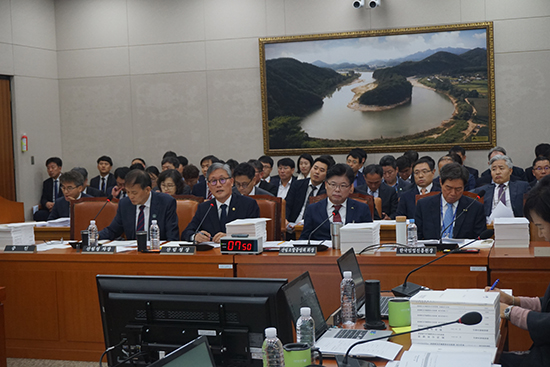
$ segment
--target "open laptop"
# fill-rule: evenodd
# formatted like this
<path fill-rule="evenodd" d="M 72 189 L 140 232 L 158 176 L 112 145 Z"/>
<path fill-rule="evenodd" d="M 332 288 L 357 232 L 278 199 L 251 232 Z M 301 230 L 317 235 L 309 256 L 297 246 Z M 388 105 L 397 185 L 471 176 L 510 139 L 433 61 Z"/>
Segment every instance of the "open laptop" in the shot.
<path fill-rule="evenodd" d="M 195 367 L 199 366 L 204 367 L 216 367 L 212 353 L 206 336 L 201 336 L 180 347 L 156 362 L 148 366 L 151 367 Z"/>
<path fill-rule="evenodd" d="M 316 340 L 315 345 L 325 355 L 343 355 L 352 344 L 361 339 L 371 339 L 391 335 L 393 331 L 381 330 L 362 330 L 333 328 L 329 328 L 326 322 L 308 271 L 282 287 L 286 297 L 294 323 L 299 319 L 301 307 L 310 307 L 312 316 L 315 323 L 315 336 Z"/>
<path fill-rule="evenodd" d="M 365 313 L 365 283 L 353 248 L 351 248 L 337 260 L 338 265 L 343 278 L 344 271 L 352 271 L 352 278 L 355 284 L 356 290 L 356 303 L 359 317 L 364 317 Z M 387 318 L 388 316 L 388 306 L 389 300 L 394 297 L 382 296 L 380 299 L 380 310 L 381 316 Z"/>

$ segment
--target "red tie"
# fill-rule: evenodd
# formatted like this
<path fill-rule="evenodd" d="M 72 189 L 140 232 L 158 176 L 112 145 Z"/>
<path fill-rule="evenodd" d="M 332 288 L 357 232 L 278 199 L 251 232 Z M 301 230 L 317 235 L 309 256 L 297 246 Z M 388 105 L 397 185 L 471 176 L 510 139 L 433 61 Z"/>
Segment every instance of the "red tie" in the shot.
<path fill-rule="evenodd" d="M 334 208 L 333 223 L 341 223 L 342 221 L 342 219 L 340 215 L 339 210 L 341 209 L 342 205 L 334 205 L 333 208 Z"/>
<path fill-rule="evenodd" d="M 207 186 L 207 200 L 211 200 L 213 199 L 213 195 L 211 191 L 210 191 Z"/>

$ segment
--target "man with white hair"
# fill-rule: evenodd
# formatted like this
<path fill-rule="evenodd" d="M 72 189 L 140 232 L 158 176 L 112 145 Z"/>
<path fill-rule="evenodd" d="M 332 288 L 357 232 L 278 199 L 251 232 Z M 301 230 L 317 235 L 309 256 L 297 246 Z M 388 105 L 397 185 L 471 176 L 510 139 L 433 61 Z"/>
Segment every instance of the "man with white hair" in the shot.
<path fill-rule="evenodd" d="M 500 146 L 496 146 L 489 151 L 488 156 L 488 161 L 489 167 L 486 171 L 482 172 L 480 176 L 476 181 L 476 187 L 479 187 L 491 183 L 491 179 L 492 179 L 491 175 L 490 162 L 492 158 L 498 155 L 502 155 L 507 156 L 506 150 Z M 511 177 L 511 181 L 521 180 L 522 181 L 527 181 L 527 179 L 524 171 L 521 167 L 513 166 L 513 169 Z"/>
<path fill-rule="evenodd" d="M 510 158 L 505 155 L 494 155 L 489 162 L 490 166 L 491 176 L 493 182 L 477 188 L 474 192 L 478 193 L 482 190 L 485 190 L 484 202 L 485 214 L 488 219 L 491 214 L 500 203 L 512 211 L 515 217 L 523 217 L 523 195 L 529 191 L 530 187 L 527 182 L 518 180 L 514 181 L 510 180 L 513 170 L 513 164 Z"/>

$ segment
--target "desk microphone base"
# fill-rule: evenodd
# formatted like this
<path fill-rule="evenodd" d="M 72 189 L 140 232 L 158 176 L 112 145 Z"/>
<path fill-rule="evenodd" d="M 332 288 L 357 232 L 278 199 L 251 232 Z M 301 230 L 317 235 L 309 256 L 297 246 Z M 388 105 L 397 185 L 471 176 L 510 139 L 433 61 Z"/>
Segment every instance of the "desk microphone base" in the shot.
<path fill-rule="evenodd" d="M 344 356 L 340 355 L 336 356 L 337 365 L 340 367 L 377 367 L 374 363 L 364 360 L 348 357 L 347 359 L 347 363 L 343 363 Z"/>
<path fill-rule="evenodd" d="M 413 283 L 407 282 L 407 283 L 396 287 L 392 289 L 392 292 L 395 296 L 400 297 L 411 297 L 418 293 L 419 291 L 423 289 L 423 287 L 419 285 Z"/>

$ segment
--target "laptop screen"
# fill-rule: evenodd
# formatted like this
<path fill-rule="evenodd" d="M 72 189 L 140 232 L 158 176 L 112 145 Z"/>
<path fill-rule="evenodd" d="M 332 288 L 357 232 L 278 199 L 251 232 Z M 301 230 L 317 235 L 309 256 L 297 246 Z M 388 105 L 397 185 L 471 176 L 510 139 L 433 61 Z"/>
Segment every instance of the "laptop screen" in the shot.
<path fill-rule="evenodd" d="M 365 284 L 355 253 L 353 247 L 349 250 L 337 260 L 338 265 L 343 278 L 344 271 L 351 271 L 353 280 L 355 284 L 356 292 L 356 304 L 358 309 L 364 304 L 365 300 Z"/>
<path fill-rule="evenodd" d="M 150 365 L 150 367 L 195 367 L 199 366 L 204 367 L 216 367 L 206 336 L 200 336 L 200 337 L 175 350 L 164 358 Z"/>
<path fill-rule="evenodd" d="M 316 339 L 320 338 L 328 328 L 318 299 L 308 271 L 301 275 L 283 287 L 284 292 L 288 303 L 293 321 L 295 325 L 300 315 L 300 307 L 310 307 L 311 311 L 311 315 L 315 323 L 315 331 Z"/>

